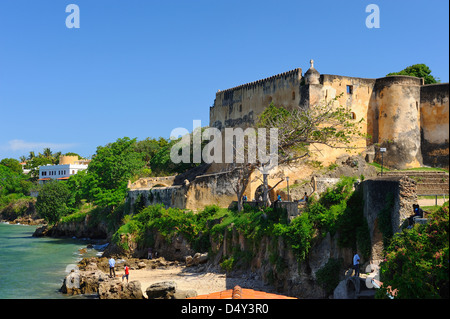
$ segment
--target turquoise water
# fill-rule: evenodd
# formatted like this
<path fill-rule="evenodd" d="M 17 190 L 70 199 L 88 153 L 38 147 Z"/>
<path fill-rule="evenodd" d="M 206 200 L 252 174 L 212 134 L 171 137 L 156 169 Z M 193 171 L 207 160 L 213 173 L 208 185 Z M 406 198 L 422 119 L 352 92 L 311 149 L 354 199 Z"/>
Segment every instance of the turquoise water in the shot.
<path fill-rule="evenodd" d="M 58 292 L 61 286 L 66 273 L 67 265 L 76 264 L 81 258 L 79 250 L 86 247 L 88 241 L 79 239 L 59 239 L 43 237 L 36 238 L 32 236 L 37 226 L 14 225 L 4 224 L 0 224 L 0 299 L 7 299 L 11 298 L 20 299 L 46 299 L 69 298 Z"/>

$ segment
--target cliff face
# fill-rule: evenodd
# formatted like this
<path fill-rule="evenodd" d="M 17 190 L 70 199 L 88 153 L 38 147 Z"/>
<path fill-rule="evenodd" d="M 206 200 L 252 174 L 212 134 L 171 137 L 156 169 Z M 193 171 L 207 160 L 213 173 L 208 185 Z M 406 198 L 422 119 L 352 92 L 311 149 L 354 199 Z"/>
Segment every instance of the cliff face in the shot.
<path fill-rule="evenodd" d="M 298 262 L 290 246 L 284 241 L 282 237 L 275 237 L 263 236 L 261 240 L 255 241 L 246 239 L 243 234 L 234 229 L 226 232 L 222 241 L 217 241 L 211 240 L 212 254 L 210 261 L 214 264 L 219 265 L 221 260 L 225 259 L 229 256 L 240 256 L 235 261 L 236 268 L 248 269 L 262 278 L 266 284 L 270 284 L 285 294 L 301 298 L 328 298 L 327 294 L 323 287 L 317 283 L 316 272 L 324 266 L 330 258 L 342 259 L 344 266 L 350 265 L 353 256 L 351 250 L 338 247 L 337 242 L 337 236 L 330 236 L 329 232 L 325 237 L 317 238 L 314 242 L 312 247 L 306 260 Z"/>
<path fill-rule="evenodd" d="M 61 223 L 56 225 L 52 227 L 45 225 L 37 229 L 33 235 L 33 236 L 38 237 L 42 236 L 57 237 L 72 237 L 83 238 L 100 239 L 104 239 L 108 237 L 108 231 L 106 223 L 101 222 L 94 225 L 90 225 L 87 218 L 82 222 L 77 222 Z"/>

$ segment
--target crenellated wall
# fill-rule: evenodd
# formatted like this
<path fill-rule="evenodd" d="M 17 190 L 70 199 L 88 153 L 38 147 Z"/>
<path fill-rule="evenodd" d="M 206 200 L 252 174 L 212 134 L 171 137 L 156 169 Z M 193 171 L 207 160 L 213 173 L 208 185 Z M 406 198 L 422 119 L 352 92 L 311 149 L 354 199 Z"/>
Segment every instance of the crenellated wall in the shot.
<path fill-rule="evenodd" d="M 302 72 L 299 68 L 264 79 L 242 85 L 222 91 L 218 91 L 213 105 L 210 109 L 210 126 L 221 129 L 227 127 L 244 127 L 253 126 L 264 109 L 269 106 L 272 101 L 277 105 L 282 105 L 286 107 L 291 108 L 299 105 L 300 99 L 299 87 L 302 76 Z"/>

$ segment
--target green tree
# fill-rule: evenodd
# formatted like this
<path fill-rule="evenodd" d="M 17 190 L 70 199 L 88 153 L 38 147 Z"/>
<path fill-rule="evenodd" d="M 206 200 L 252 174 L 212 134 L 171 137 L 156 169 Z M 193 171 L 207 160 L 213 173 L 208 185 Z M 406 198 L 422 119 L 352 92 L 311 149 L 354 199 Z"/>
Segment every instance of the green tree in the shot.
<path fill-rule="evenodd" d="M 154 176 L 168 175 L 172 175 L 184 172 L 188 170 L 196 167 L 204 163 L 202 158 L 202 163 L 194 163 L 193 156 L 193 152 L 191 152 L 190 157 L 190 161 L 187 163 L 179 162 L 181 163 L 173 163 L 170 157 L 172 147 L 176 147 L 180 145 L 174 146 L 182 140 L 182 138 L 175 140 L 167 141 L 160 138 L 158 142 L 160 143 L 160 148 L 154 155 L 150 161 L 150 166 Z M 190 150 L 194 150 L 193 149 L 194 134 L 203 134 L 205 127 L 190 133 L 189 136 Z M 208 140 L 204 139 L 201 143 L 201 150 L 208 144 Z"/>
<path fill-rule="evenodd" d="M 59 221 L 60 218 L 66 215 L 69 211 L 67 204 L 71 196 L 70 192 L 65 182 L 52 181 L 45 184 L 44 185 L 39 192 L 36 203 L 36 210 L 40 217 L 46 219 L 50 224 L 54 224 Z"/>
<path fill-rule="evenodd" d="M 158 140 L 153 138 L 147 138 L 144 140 L 136 142 L 135 147 L 135 151 L 139 153 L 143 154 L 143 160 L 149 164 L 150 161 L 161 148 L 167 146 L 169 142 L 165 139 L 161 137 Z"/>
<path fill-rule="evenodd" d="M 437 77 L 437 79 L 432 75 L 431 74 L 431 70 L 427 65 L 423 64 L 416 64 L 406 67 L 405 69 L 398 72 L 392 72 L 388 74 L 387 75 L 387 76 L 396 75 L 403 75 L 412 76 L 420 78 L 424 78 L 424 83 L 427 84 L 439 83 L 440 81 Z"/>
<path fill-rule="evenodd" d="M 13 171 L 17 173 L 22 173 L 22 166 L 18 160 L 11 158 L 5 158 L 0 161 L 0 165 L 3 165 L 10 168 Z"/>
<path fill-rule="evenodd" d="M 99 146 L 96 153 L 89 165 L 86 179 L 89 189 L 89 197 L 94 199 L 95 204 L 105 207 L 108 206 L 117 206 L 125 197 L 127 193 L 127 187 L 128 181 L 138 176 L 145 167 L 145 163 L 142 158 L 142 154 L 135 152 L 136 139 L 125 138 L 119 138 L 116 142 L 103 146 Z"/>
<path fill-rule="evenodd" d="M 19 173 L 4 165 L 0 165 L 0 197 L 3 196 L 14 193 L 28 195 L 29 191 L 31 187 L 31 183 L 27 181 L 27 176 L 20 172 Z"/>

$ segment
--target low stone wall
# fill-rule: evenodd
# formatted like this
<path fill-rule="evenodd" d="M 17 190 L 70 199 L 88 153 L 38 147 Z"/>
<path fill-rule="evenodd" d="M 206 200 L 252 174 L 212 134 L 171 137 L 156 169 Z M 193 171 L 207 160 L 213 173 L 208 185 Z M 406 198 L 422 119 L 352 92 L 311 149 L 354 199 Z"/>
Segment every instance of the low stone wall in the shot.
<path fill-rule="evenodd" d="M 183 186 L 172 186 L 170 187 L 158 187 L 143 189 L 133 189 L 129 190 L 128 195 L 128 199 L 132 212 L 135 206 L 140 201 L 142 205 L 146 206 L 158 204 L 163 204 L 166 208 L 170 207 L 183 209 L 186 208 L 186 188 Z"/>

